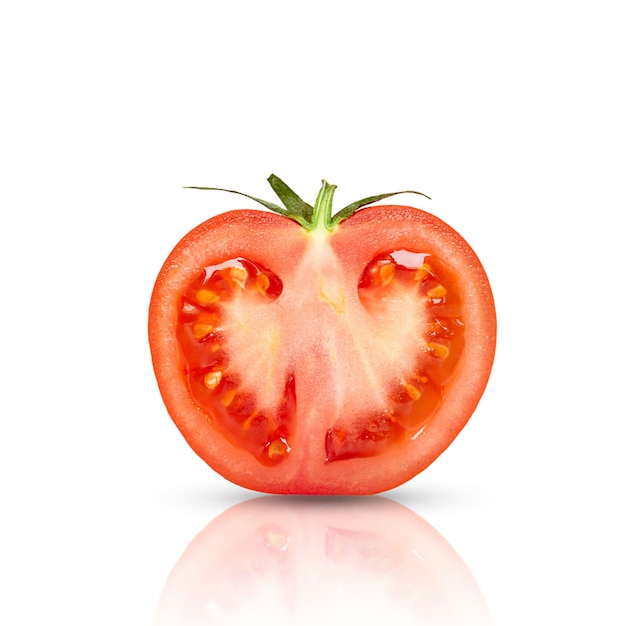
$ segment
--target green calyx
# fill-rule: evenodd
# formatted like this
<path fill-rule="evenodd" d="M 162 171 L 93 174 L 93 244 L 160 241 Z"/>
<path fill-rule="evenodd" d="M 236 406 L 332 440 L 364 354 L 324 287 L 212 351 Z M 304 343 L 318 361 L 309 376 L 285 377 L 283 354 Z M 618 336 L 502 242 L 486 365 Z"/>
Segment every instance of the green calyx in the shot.
<path fill-rule="evenodd" d="M 223 191 L 244 196 L 262 205 L 268 209 L 280 214 L 295 221 L 308 231 L 324 230 L 330 232 L 334 231 L 341 222 L 349 217 L 361 208 L 368 205 L 391 196 L 403 193 L 413 193 L 431 199 L 423 193 L 409 190 L 382 194 L 365 198 L 349 205 L 332 215 L 332 203 L 336 185 L 332 185 L 323 180 L 321 188 L 313 206 L 305 202 L 287 185 L 279 178 L 273 174 L 267 179 L 270 185 L 285 207 L 278 205 L 238 191 L 220 188 L 191 186 L 186 188 L 194 189 Z"/>

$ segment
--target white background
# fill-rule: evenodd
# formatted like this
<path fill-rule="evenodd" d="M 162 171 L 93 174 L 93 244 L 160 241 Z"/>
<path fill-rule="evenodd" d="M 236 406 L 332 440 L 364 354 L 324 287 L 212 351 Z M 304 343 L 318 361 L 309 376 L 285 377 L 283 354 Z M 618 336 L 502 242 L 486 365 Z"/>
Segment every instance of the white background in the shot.
<path fill-rule="evenodd" d="M 168 574 L 192 538 L 229 507 L 257 495 L 227 483 L 193 455 L 168 418 L 153 380 L 146 331 L 147 308 L 154 279 L 170 249 L 186 231 L 213 214 L 243 205 L 237 197 L 182 189 L 184 185 L 222 186 L 273 199 L 265 178 L 274 171 L 311 202 L 323 177 L 338 185 L 337 206 L 371 194 L 413 187 L 434 198 L 419 204 L 458 229 L 480 255 L 492 283 L 499 316 L 498 352 L 490 385 L 473 419 L 448 451 L 423 474 L 385 496 L 412 509 L 448 541 L 473 574 L 496 624 L 626 624 L 624 513 L 624 230 L 626 145 L 623 13 L 619 2 L 331 2 L 69 1 L 4 3 L 0 13 L 1 107 L 0 126 L 1 415 L 0 622 L 8 624 L 151 624 Z"/>

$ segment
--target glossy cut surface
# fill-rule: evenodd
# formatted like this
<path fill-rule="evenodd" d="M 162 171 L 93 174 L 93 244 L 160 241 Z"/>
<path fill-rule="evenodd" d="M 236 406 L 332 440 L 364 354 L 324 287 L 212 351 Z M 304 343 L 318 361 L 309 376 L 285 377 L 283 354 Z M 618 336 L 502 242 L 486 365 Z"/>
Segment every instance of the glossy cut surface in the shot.
<path fill-rule="evenodd" d="M 151 302 L 149 328 L 154 367 L 163 399 L 173 420 L 196 453 L 224 477 L 245 487 L 272 493 L 329 494 L 370 494 L 393 488 L 418 474 L 446 449 L 471 416 L 487 383 L 494 355 L 496 327 L 494 304 L 486 274 L 470 246 L 444 222 L 419 209 L 401 206 L 375 206 L 359 210 L 332 231 L 307 231 L 290 219 L 264 211 L 244 210 L 222 214 L 196 227 L 175 247 L 158 277 Z"/>

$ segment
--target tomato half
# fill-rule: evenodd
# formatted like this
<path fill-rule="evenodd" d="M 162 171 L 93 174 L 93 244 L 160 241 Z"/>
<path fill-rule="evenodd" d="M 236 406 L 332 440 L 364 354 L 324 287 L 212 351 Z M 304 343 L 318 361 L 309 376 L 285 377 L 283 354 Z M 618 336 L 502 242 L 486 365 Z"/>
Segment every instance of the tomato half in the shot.
<path fill-rule="evenodd" d="M 496 328 L 494 302 L 487 277 L 475 253 L 458 233 L 430 213 L 408 206 L 363 206 L 393 194 L 369 197 L 331 216 L 334 187 L 325 182 L 314 207 L 305 203 L 275 176 L 269 179 L 287 209 L 257 200 L 281 215 L 261 210 L 233 210 L 208 220 L 187 234 L 171 252 L 157 279 L 150 306 L 149 335 L 154 368 L 163 400 L 174 422 L 195 452 L 220 474 L 241 486 L 264 492 L 310 494 L 370 494 L 393 488 L 418 474 L 445 450 L 472 415 L 487 383 L 494 357 Z"/>

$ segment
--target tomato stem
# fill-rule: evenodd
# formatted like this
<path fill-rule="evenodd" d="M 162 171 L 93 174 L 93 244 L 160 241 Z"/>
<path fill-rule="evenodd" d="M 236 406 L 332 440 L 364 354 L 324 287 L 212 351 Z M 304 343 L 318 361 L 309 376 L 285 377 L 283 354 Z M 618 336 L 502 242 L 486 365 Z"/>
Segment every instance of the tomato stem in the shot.
<path fill-rule="evenodd" d="M 365 198 L 355 202 L 343 208 L 333 216 L 332 211 L 333 194 L 338 186 L 329 184 L 326 180 L 322 180 L 322 187 L 319 192 L 314 206 L 312 207 L 303 200 L 279 178 L 273 174 L 267 179 L 275 193 L 284 204 L 284 208 L 275 204 L 238 191 L 213 187 L 200 187 L 192 186 L 187 188 L 205 190 L 214 190 L 237 194 L 248 198 L 271 210 L 297 222 L 307 231 L 318 231 L 333 232 L 341 222 L 363 207 L 388 197 L 404 193 L 412 193 L 431 199 L 423 193 L 409 190 L 382 194 Z"/>
<path fill-rule="evenodd" d="M 307 229 L 313 231 L 331 231 L 336 228 L 336 224 L 333 224 L 332 215 L 332 204 L 335 191 L 338 186 L 329 184 L 326 180 L 322 180 L 322 187 L 319 192 L 314 205 L 310 225 Z"/>

